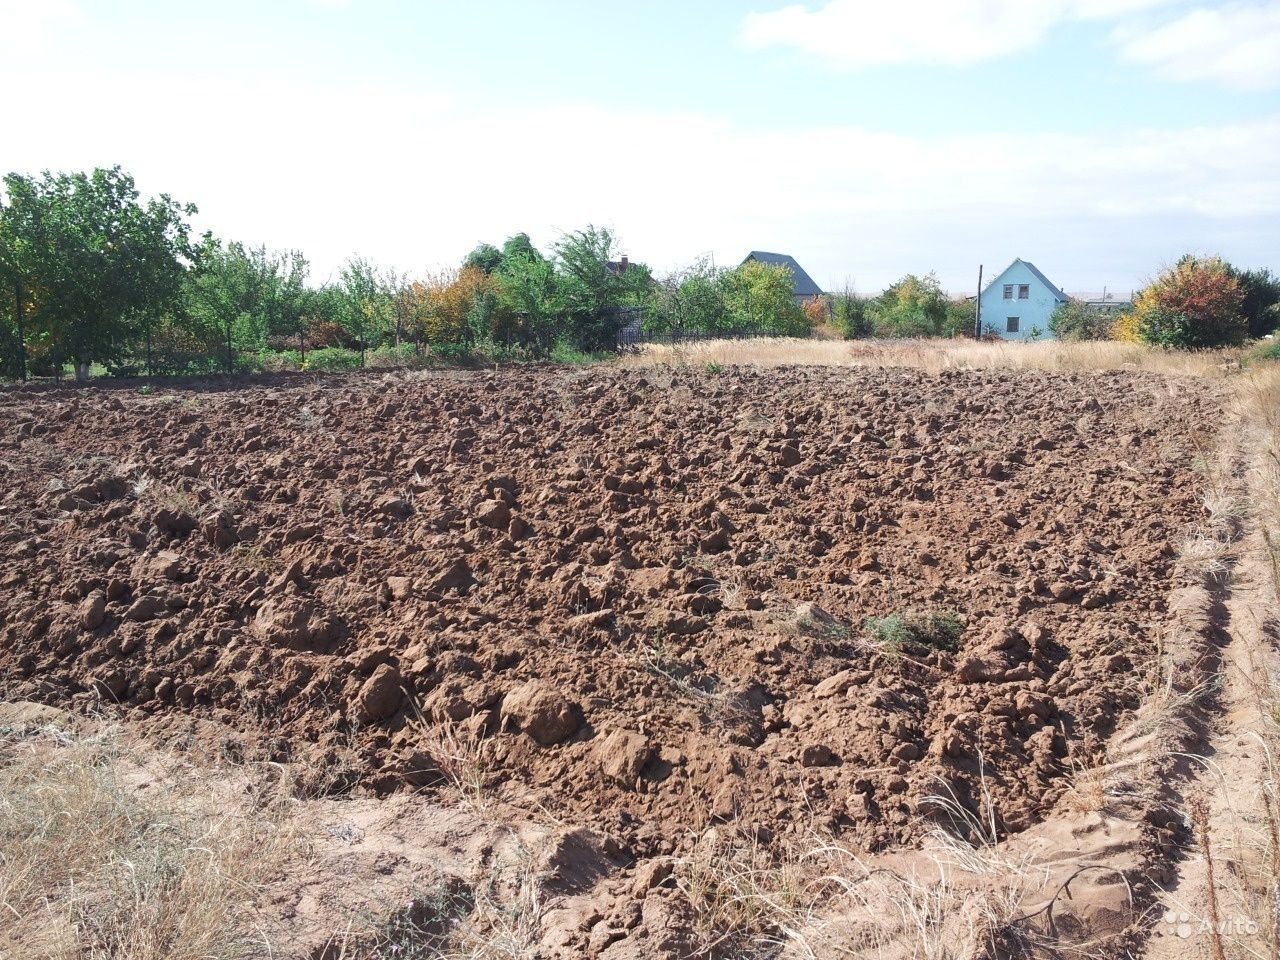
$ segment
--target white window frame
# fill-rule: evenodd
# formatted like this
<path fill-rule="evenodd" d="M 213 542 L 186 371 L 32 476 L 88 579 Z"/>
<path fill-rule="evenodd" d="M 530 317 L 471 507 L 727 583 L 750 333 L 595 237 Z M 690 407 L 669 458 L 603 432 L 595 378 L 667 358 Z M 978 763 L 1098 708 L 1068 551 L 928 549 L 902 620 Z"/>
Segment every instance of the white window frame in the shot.
<path fill-rule="evenodd" d="M 1006 300 L 1010 300 L 1014 299 L 1014 284 L 1005 284 L 1003 287 L 1003 298 Z"/>
<path fill-rule="evenodd" d="M 1030 294 L 1030 284 L 1022 284 L 1018 286 L 1018 293 L 1017 300 L 1029 300 Z"/>
<path fill-rule="evenodd" d="M 1020 317 L 1007 317 L 1006 322 L 1006 333 L 1020 333 Z"/>

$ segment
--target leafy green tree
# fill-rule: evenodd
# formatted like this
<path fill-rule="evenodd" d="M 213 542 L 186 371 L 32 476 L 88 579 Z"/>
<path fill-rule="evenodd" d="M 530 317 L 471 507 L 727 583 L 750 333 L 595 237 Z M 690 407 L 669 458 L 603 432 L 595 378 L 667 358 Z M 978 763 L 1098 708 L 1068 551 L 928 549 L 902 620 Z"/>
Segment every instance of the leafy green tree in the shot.
<path fill-rule="evenodd" d="M 567 323 L 569 337 L 577 346 L 594 349 L 611 344 L 611 336 L 616 335 L 616 325 L 610 330 L 611 311 L 620 304 L 623 292 L 621 278 L 608 267 L 613 258 L 615 242 L 613 235 L 606 229 L 589 226 L 585 229 L 565 234 L 555 246 L 560 305 Z"/>
<path fill-rule="evenodd" d="M 768 264 L 752 260 L 726 273 L 722 277 L 723 294 L 731 331 L 752 332 L 780 336 L 802 336 L 809 331 L 802 307 L 795 300 L 793 275 L 787 267 L 776 264 Z"/>
<path fill-rule="evenodd" d="M 687 332 L 714 333 L 729 329 L 729 318 L 724 293 L 723 272 L 713 267 L 708 259 L 704 259 L 683 270 L 671 273 L 651 285 L 645 305 L 644 328 L 651 332 L 668 332 L 678 334 Z"/>
<path fill-rule="evenodd" d="M 552 264 L 543 257 L 517 256 L 504 260 L 503 268 L 495 276 L 494 290 L 497 306 L 506 312 L 517 341 L 543 355 L 547 353 L 558 338 L 560 331 L 558 320 L 562 314 L 562 305 L 559 300 L 559 285 Z"/>
<path fill-rule="evenodd" d="M 7 278 L 23 308 L 24 339 L 33 335 L 40 344 L 45 365 L 56 373 L 67 360 L 73 362 L 78 380 L 87 377 L 91 362 L 120 366 L 130 361 L 140 339 L 180 300 L 186 268 L 194 256 L 187 217 L 197 212 L 195 206 L 179 204 L 165 194 L 142 203 L 133 178 L 115 166 L 87 173 L 44 173 L 39 179 L 12 173 L 4 178 L 5 198 L 0 207 L 0 248 Z"/>
<path fill-rule="evenodd" d="M 378 346 L 388 333 L 394 329 L 396 313 L 393 292 L 382 273 L 366 259 L 354 258 L 348 261 L 341 272 L 337 290 L 339 294 L 336 305 L 338 323 L 358 344 L 363 366 L 366 350 Z"/>
<path fill-rule="evenodd" d="M 1249 337 L 1257 339 L 1280 329 L 1280 277 L 1265 269 L 1247 270 L 1237 270 L 1233 268 L 1233 272 L 1240 285 L 1243 296 L 1241 309 L 1247 324 Z"/>
<path fill-rule="evenodd" d="M 509 238 L 504 244 L 501 252 L 503 263 L 511 262 L 528 259 L 541 260 L 545 258 L 532 243 L 527 233 L 521 232 Z"/>
<path fill-rule="evenodd" d="M 269 338 L 296 335 L 300 332 L 309 303 L 309 293 L 305 285 L 308 269 L 307 260 L 298 252 L 272 253 L 264 247 L 248 248 L 236 241 L 224 246 L 211 238 L 206 240 L 186 285 L 186 313 L 194 331 L 208 343 L 215 331 L 227 372 L 236 369 L 236 351 L 260 351 L 267 347 Z"/>
<path fill-rule="evenodd" d="M 832 324 L 844 339 L 862 338 L 870 335 L 871 329 L 868 313 L 869 300 L 857 294 L 851 286 L 847 286 L 845 290 L 832 298 Z"/>
<path fill-rule="evenodd" d="M 897 338 L 934 337 L 946 335 L 948 331 L 948 301 L 935 275 L 931 273 L 924 277 L 908 274 L 871 302 L 868 308 L 868 315 L 873 334 L 878 337 Z"/>
<path fill-rule="evenodd" d="M 501 267 L 503 260 L 503 252 L 491 244 L 482 243 L 467 255 L 463 263 L 463 269 L 471 267 L 479 269 L 487 275 L 491 275 Z"/>

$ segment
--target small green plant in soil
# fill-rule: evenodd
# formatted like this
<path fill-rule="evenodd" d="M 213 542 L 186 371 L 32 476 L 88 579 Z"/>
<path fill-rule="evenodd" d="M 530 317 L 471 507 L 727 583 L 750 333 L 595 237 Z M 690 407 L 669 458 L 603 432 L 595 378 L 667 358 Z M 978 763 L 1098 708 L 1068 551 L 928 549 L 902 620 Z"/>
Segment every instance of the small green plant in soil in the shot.
<path fill-rule="evenodd" d="M 864 622 L 864 627 L 878 645 L 885 650 L 896 653 L 910 648 L 957 652 L 964 630 L 963 625 L 956 614 L 949 612 L 929 612 L 905 611 L 882 617 L 868 617 Z"/>

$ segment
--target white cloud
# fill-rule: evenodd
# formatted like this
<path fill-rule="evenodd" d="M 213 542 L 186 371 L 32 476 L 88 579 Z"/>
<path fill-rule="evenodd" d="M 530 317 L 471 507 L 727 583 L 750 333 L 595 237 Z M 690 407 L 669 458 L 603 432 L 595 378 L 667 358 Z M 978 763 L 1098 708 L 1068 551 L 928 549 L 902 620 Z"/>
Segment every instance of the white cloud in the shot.
<path fill-rule="evenodd" d="M 593 222 L 617 228 L 631 256 L 668 269 L 712 250 L 725 263 L 752 249 L 781 249 L 796 254 L 820 283 L 836 285 L 852 275 L 868 290 L 906 273 L 938 268 L 945 284 L 968 284 L 971 264 L 1028 256 L 1063 284 L 1084 288 L 1124 282 L 1218 233 L 1260 252 L 1280 247 L 1280 115 L 1241 124 L 1108 135 L 1001 134 L 978 136 L 893 135 L 852 127 L 756 130 L 705 115 L 626 111 L 573 103 L 532 110 L 479 110 L 433 91 L 375 86 L 356 88 L 266 76 L 155 85 L 146 74 L 112 77 L 113 96 L 129 111 L 103 111 L 83 92 L 93 86 L 92 74 L 51 69 L 22 77 L 42 92 L 39 100 L 15 100 L 6 123 L 27 135 L 0 139 L 0 170 L 81 169 L 120 162 L 143 188 L 200 204 L 199 226 L 224 237 L 306 251 L 320 280 L 357 251 L 389 266 L 420 272 L 456 262 L 475 244 L 526 230 L 543 246 L 563 231 Z M 564 149 L 584 136 L 599 149 Z M 19 79 L 0 64 L 0 87 Z M 1077 282 L 1054 265 L 1082 271 Z"/>
<path fill-rule="evenodd" d="M 1204 7 L 1191 10 L 1166 23 L 1144 31 L 1132 25 L 1116 30 L 1122 53 L 1128 61 L 1153 68 L 1160 76 L 1179 81 L 1213 81 L 1244 90 L 1266 89 L 1280 85 L 1280 2 L 1271 1 L 1258 3 L 1231 3 L 1215 8 Z"/>
<path fill-rule="evenodd" d="M 967 64 L 1028 50 L 1038 45 L 1054 26 L 1074 20 L 1111 19 L 1168 4 L 1172 0 L 893 0 L 829 0 L 815 10 L 796 4 L 772 12 L 748 14 L 743 23 L 742 39 L 750 48 L 791 47 L 841 66 L 854 67 L 920 63 Z"/>

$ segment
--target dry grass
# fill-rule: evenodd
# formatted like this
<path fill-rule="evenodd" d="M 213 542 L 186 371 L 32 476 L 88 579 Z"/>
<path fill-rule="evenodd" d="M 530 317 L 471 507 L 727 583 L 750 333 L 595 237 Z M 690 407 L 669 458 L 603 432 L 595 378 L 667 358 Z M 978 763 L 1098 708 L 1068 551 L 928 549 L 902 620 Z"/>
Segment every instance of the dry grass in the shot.
<path fill-rule="evenodd" d="M 81 735 L 52 725 L 34 729 L 14 725 L 0 730 L 0 956 L 13 959 L 111 957 L 123 960 L 172 960 L 261 956 L 269 947 L 254 933 L 247 910 L 257 886 L 282 859 L 292 840 L 286 825 L 288 791 L 276 785 L 259 792 L 219 791 L 215 775 L 173 762 L 164 769 L 134 763 L 129 740 L 114 728 Z"/>
<path fill-rule="evenodd" d="M 478 886 L 470 887 L 444 878 L 428 889 L 412 891 L 397 902 L 384 904 L 374 913 L 350 920 L 345 930 L 331 939 L 323 955 L 328 960 L 524 960 L 537 955 L 546 903 L 541 887 L 535 851 L 522 848 L 513 860 L 492 869 Z"/>
<path fill-rule="evenodd" d="M 1046 875 L 1004 855 L 999 845 L 977 836 L 966 840 L 939 829 L 902 871 L 872 864 L 848 848 L 817 837 L 792 845 L 780 855 L 776 849 L 765 851 L 751 839 L 710 831 L 691 854 L 675 862 L 676 884 L 691 918 L 691 957 L 871 958 L 908 957 L 935 960 L 977 956 L 1026 933 L 1017 929 L 1025 900 L 1044 884 Z"/>
<path fill-rule="evenodd" d="M 706 369 L 708 365 L 766 367 L 805 365 L 882 368 L 893 367 L 917 368 L 936 373 L 945 370 L 1027 369 L 1052 371 L 1133 370 L 1170 375 L 1218 377 L 1233 367 L 1236 351 L 1174 351 L 1145 345 L 1114 342 L 976 342 L 969 340 L 881 340 L 837 341 L 775 338 L 716 340 L 677 345 L 646 345 L 623 359 L 623 366 L 667 366 Z"/>

